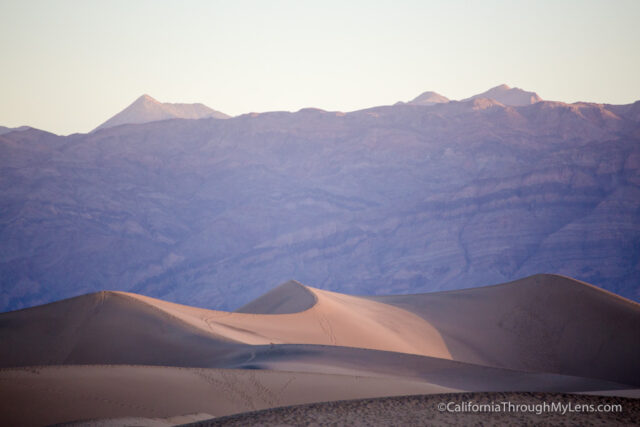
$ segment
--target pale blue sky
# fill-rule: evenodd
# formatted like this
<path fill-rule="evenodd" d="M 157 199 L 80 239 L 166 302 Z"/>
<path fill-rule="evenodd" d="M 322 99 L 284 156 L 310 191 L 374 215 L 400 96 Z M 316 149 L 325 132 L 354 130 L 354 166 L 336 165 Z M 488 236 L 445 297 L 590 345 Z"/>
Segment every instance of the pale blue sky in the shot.
<path fill-rule="evenodd" d="M 56 1 L 0 0 L 0 43 L 2 59 L 0 86 L 0 126 L 29 125 L 58 133 L 88 132 L 145 92 L 163 102 L 201 102 L 233 116 L 253 111 L 294 110 L 307 107 L 346 111 L 409 100 L 425 90 L 433 90 L 455 100 L 466 97 L 503 83 L 538 92 L 546 100 L 628 103 L 640 99 L 640 1 L 560 1 L 292 1 Z"/>

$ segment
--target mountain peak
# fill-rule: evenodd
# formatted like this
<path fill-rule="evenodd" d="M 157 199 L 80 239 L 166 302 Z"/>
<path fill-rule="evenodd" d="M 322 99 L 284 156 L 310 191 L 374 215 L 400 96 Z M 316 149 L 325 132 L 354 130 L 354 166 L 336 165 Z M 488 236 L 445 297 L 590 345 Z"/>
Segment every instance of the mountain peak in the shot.
<path fill-rule="evenodd" d="M 173 103 L 163 103 L 159 101 L 147 94 L 144 94 L 139 97 L 131 104 L 123 110 L 96 128 L 94 131 L 101 129 L 127 124 L 138 124 L 150 122 L 177 118 L 190 119 L 198 119 L 211 117 L 221 119 L 229 118 L 228 115 L 212 109 L 200 103 L 191 104 Z"/>
<path fill-rule="evenodd" d="M 542 101 L 542 98 L 537 93 L 525 91 L 522 89 L 516 87 L 512 88 L 505 84 L 500 85 L 492 88 L 487 91 L 462 100 L 462 102 L 470 101 L 479 98 L 485 98 L 492 99 L 507 106 L 517 106 L 530 105 Z"/>
<path fill-rule="evenodd" d="M 137 102 L 150 102 L 159 104 L 161 103 L 154 98 L 147 94 L 143 94 L 138 98 L 137 99 L 134 103 Z"/>
<path fill-rule="evenodd" d="M 407 103 L 413 105 L 432 105 L 440 103 L 446 103 L 450 101 L 448 98 L 433 91 L 426 91 L 418 96 L 412 100 Z"/>

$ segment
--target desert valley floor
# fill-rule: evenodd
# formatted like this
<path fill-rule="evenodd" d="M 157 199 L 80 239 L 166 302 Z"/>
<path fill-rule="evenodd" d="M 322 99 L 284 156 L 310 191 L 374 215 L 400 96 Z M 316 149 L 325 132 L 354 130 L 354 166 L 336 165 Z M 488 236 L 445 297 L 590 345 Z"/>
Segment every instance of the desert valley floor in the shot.
<path fill-rule="evenodd" d="M 171 425 L 189 423 L 212 425 L 369 423 L 452 424 L 462 421 L 502 424 L 511 419 L 523 423 L 572 423 L 566 414 L 454 414 L 435 410 L 435 403 L 464 397 L 473 400 L 551 401 L 623 404 L 621 413 L 581 413 L 578 424 L 608 425 L 638 422 L 640 414 L 640 305 L 591 285 L 561 276 L 538 275 L 505 284 L 439 293 L 386 296 L 353 296 L 311 288 L 291 280 L 232 313 L 191 307 L 124 292 L 98 292 L 32 308 L 0 314 L 0 412 L 2 425 L 45 425 L 91 420 L 90 425 Z"/>

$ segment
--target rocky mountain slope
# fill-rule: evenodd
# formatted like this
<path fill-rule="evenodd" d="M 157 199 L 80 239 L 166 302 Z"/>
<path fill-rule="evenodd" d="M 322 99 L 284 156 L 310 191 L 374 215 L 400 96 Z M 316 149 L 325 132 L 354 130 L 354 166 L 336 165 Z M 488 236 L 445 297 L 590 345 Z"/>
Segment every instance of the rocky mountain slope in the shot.
<path fill-rule="evenodd" d="M 322 289 L 361 294 L 393 294 L 452 289 L 502 282 L 537 273 L 557 273 L 572 276 L 636 300 L 640 299 L 640 101 L 630 105 L 572 104 L 544 101 L 515 107 L 483 97 L 464 102 L 454 101 L 427 106 L 403 104 L 344 113 L 307 109 L 294 113 L 278 112 L 245 115 L 229 119 L 171 120 L 101 129 L 90 134 L 62 137 L 31 129 L 0 136 L 0 310 L 16 309 L 101 289 L 132 291 L 178 302 L 219 309 L 236 309 L 276 285 L 292 278 Z"/>

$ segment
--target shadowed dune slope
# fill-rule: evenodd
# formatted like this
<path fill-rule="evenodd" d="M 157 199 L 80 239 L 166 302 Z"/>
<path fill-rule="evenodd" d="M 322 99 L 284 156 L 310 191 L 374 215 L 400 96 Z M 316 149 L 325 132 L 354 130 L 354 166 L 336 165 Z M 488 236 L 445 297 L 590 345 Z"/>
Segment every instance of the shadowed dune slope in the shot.
<path fill-rule="evenodd" d="M 588 284 L 562 276 L 542 274 L 503 284 L 457 291 L 412 295 L 364 297 L 411 311 L 420 316 L 438 330 L 455 360 L 520 370 L 559 373 L 605 379 L 640 385 L 640 338 L 640 304 L 631 301 Z"/>
<path fill-rule="evenodd" d="M 469 390 L 432 384 L 423 377 L 409 378 L 258 370 L 210 369 L 142 366 L 115 366 L 95 365 L 91 366 L 58 366 L 0 369 L 0 385 L 10 384 L 0 388 L 0 414 L 7 425 L 40 425 L 98 418 L 139 417 L 152 418 L 204 413 L 217 417 L 262 409 L 315 402 L 417 394 L 434 394 Z M 520 378 L 523 390 L 528 383 L 532 390 L 551 390 L 558 385 L 551 376 L 547 376 L 546 389 L 544 376 L 522 374 Z M 448 377 L 479 377 L 464 370 L 448 372 Z M 584 379 L 574 379 L 574 390 L 580 390 L 579 383 L 588 384 Z M 95 425 L 125 425 L 114 420 L 111 424 L 96 420 Z M 478 386 L 470 390 L 502 390 L 497 387 L 482 388 Z M 494 369 L 486 373 L 487 377 L 498 374 L 500 370 Z M 132 425 L 148 425 L 132 419 Z M 559 391 L 573 389 L 560 386 Z"/>
<path fill-rule="evenodd" d="M 587 392 L 602 390 L 608 390 L 613 393 L 636 388 L 633 384 L 624 384 L 598 379 L 549 373 L 520 371 L 510 369 L 490 367 L 445 359 L 393 352 L 333 346 L 305 345 L 292 345 L 260 346 L 253 347 L 250 352 L 238 352 L 231 357 L 220 361 L 220 367 L 232 368 L 340 374 L 420 380 L 445 387 L 469 391 L 530 391 Z"/>
<path fill-rule="evenodd" d="M 244 370 L 201 369 L 141 366 L 52 366 L 8 369 L 0 370 L 0 412 L 4 425 L 19 426 L 44 425 L 99 417 L 166 417 L 181 414 L 207 413 L 214 417 L 274 407 L 322 401 L 396 395 L 442 393 L 456 390 L 409 379 L 369 378 L 342 375 Z"/>

